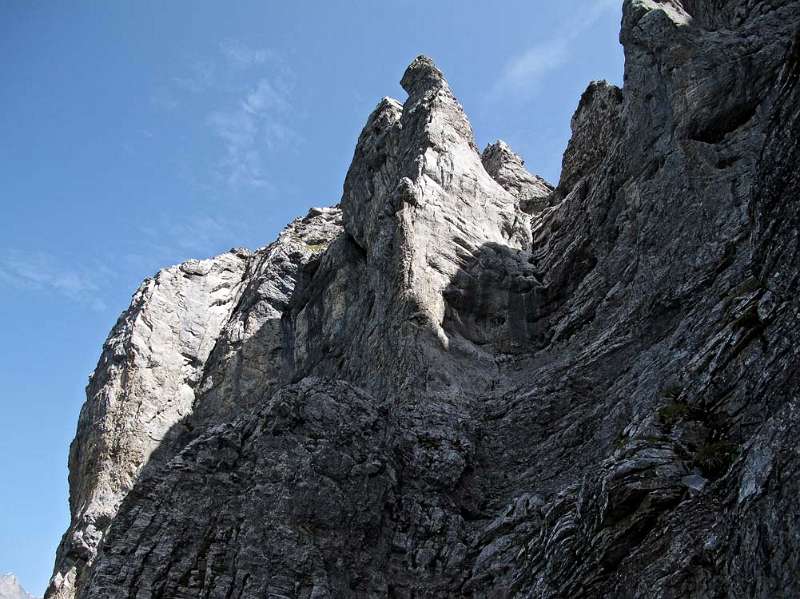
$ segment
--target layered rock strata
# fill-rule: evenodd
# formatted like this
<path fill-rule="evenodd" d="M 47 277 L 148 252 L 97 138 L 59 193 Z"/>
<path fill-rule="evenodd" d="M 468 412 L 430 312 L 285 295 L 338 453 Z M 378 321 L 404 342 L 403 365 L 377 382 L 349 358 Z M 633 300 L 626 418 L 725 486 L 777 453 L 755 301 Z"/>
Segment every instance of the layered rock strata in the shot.
<path fill-rule="evenodd" d="M 800 4 L 795 0 L 625 0 L 621 36 L 626 58 L 624 87 L 593 82 L 581 99 L 557 187 L 525 171 L 522 160 L 500 142 L 479 153 L 468 120 L 441 73 L 425 56 L 414 60 L 402 78 L 407 100 L 382 99 L 360 135 L 338 208 L 317 210 L 290 225 L 275 244 L 251 254 L 237 252 L 163 271 L 139 291 L 109 339 L 91 384 L 71 456 L 72 526 L 63 540 L 48 597 L 120 597 L 773 597 L 798 595 L 798 418 L 798 173 L 800 169 Z"/>

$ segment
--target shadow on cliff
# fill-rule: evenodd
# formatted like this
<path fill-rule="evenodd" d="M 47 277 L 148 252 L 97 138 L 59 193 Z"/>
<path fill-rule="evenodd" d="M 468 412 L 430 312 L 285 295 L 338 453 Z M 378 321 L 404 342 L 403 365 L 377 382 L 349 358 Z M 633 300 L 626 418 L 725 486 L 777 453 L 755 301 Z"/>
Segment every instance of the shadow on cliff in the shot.
<path fill-rule="evenodd" d="M 319 269 L 326 252 L 320 252 L 299 268 L 294 288 L 284 306 L 272 306 L 283 312 L 283 318 L 267 319 L 245 339 L 233 345 L 224 345 L 228 340 L 221 335 L 205 366 L 204 376 L 195 385 L 196 396 L 192 412 L 171 425 L 143 465 L 134 485 L 124 497 L 117 511 L 118 516 L 109 522 L 97 523 L 97 527 L 108 526 L 97 558 L 102 557 L 103 549 L 127 534 L 126 528 L 132 520 L 130 516 L 147 497 L 156 481 L 164 476 L 164 467 L 190 445 L 212 429 L 232 424 L 237 418 L 251 414 L 262 408 L 278 388 L 297 381 L 305 372 L 296 375 L 294 330 L 291 321 L 303 307 L 311 305 L 316 310 L 316 297 L 328 287 L 336 276 L 335 269 Z M 363 252 L 343 233 L 328 246 L 346 266 L 357 273 L 364 260 Z M 259 302 L 268 301 L 255 291 L 243 293 L 233 314 L 259 313 Z M 309 351 L 303 371 L 307 370 L 328 355 L 329 347 L 323 343 Z M 79 547 L 70 545 L 65 558 L 79 565 L 86 562 Z M 220 381 L 227 378 L 232 384 L 199 392 L 211 375 Z M 88 581 L 79 579 L 77 586 L 81 588 Z M 350 284 L 357 285 L 357 277 Z"/>
<path fill-rule="evenodd" d="M 568 280 L 553 280 L 540 266 L 535 254 L 496 243 L 486 243 L 479 248 L 463 268 L 457 272 L 444 292 L 446 304 L 444 327 L 446 331 L 453 331 L 479 346 L 492 348 L 499 353 L 512 354 L 531 352 L 547 346 L 553 338 L 554 331 L 553 324 L 554 317 L 583 279 L 595 266 L 596 260 L 588 245 L 583 246 L 570 256 L 566 268 L 573 276 Z"/>

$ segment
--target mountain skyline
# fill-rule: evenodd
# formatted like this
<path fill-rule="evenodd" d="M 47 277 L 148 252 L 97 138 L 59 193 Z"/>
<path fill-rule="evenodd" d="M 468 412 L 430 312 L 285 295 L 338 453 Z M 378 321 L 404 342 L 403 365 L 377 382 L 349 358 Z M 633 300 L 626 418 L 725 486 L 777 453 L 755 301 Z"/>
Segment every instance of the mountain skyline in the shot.
<path fill-rule="evenodd" d="M 38 599 L 23 588 L 16 576 L 12 573 L 8 573 L 6 574 L 0 574 L 0 599 Z"/>
<path fill-rule="evenodd" d="M 0 350 L 1 403 L 12 426 L 0 439 L 0 465 L 9 478 L 0 490 L 0 569 L 14 571 L 28 589 L 42 594 L 52 573 L 52 556 L 68 523 L 67 460 L 88 378 L 97 363 L 101 345 L 143 279 L 170 265 L 217 255 L 233 247 L 259 248 L 271 242 L 288 223 L 317 206 L 336 204 L 360 128 L 381 96 L 402 94 L 397 77 L 414 56 L 427 52 L 443 66 L 468 107 L 481 146 L 503 137 L 537 173 L 557 178 L 576 101 L 589 79 L 605 79 L 621 84 L 622 54 L 617 38 L 621 11 L 617 2 L 576 0 L 545 4 L 511 0 L 500 10 L 488 3 L 401 1 L 397 10 L 377 10 L 372 3 L 324 3 L 241 0 L 234 3 L 192 2 L 35 3 L 11 0 L 0 4 L 0 61 L 4 75 L 0 93 L 0 128 L 5 134 L 0 163 L 5 228 L 0 243 L 0 326 L 11 343 Z M 580 35 L 564 41 L 580 14 Z"/>

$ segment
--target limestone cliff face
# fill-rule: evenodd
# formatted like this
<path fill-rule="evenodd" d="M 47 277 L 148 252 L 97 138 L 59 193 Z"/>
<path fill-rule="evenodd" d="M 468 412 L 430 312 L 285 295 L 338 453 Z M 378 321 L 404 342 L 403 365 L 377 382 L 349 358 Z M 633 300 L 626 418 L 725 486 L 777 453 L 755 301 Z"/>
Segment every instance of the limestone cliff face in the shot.
<path fill-rule="evenodd" d="M 174 434 L 174 427 L 190 413 L 195 399 L 195 391 L 207 359 L 238 298 L 248 257 L 245 252 L 233 251 L 214 259 L 190 262 L 164 270 L 142 284 L 134 296 L 130 307 L 118 321 L 105 344 L 101 358 L 87 388 L 87 400 L 81 412 L 77 434 L 70 450 L 70 504 L 72 520 L 58 551 L 57 566 L 49 592 L 53 597 L 73 597 L 76 578 L 86 565 L 92 562 L 106 530 L 124 497 L 132 487 L 142 467 L 167 436 Z"/>
<path fill-rule="evenodd" d="M 87 389 L 87 399 L 80 416 L 77 434 L 70 451 L 70 502 L 72 521 L 59 546 L 55 571 L 46 596 L 74 598 L 86 568 L 91 565 L 111 521 L 145 465 L 151 468 L 174 446 L 180 446 L 195 429 L 230 417 L 233 412 L 257 401 L 279 379 L 281 363 L 277 358 L 284 342 L 280 318 L 304 265 L 322 252 L 328 242 L 341 230 L 339 210 L 324 208 L 290 224 L 275 243 L 254 253 L 238 249 L 208 260 L 194 260 L 163 270 L 143 283 L 107 339 L 100 361 Z"/>
<path fill-rule="evenodd" d="M 167 270 L 145 283 L 110 337 L 89 389 L 70 460 L 73 522 L 62 543 L 48 597 L 119 597 L 765 597 L 797 595 L 800 538 L 797 471 L 798 399 L 798 175 L 800 168 L 800 3 L 795 0 L 627 0 L 623 5 L 624 88 L 593 82 L 580 101 L 557 187 L 525 171 L 522 160 L 502 141 L 478 153 L 468 120 L 438 68 L 426 57 L 415 59 L 402 78 L 406 102 L 383 99 L 363 127 L 338 208 L 317 209 L 290 225 L 274 244 L 251 254 L 236 252 Z"/>

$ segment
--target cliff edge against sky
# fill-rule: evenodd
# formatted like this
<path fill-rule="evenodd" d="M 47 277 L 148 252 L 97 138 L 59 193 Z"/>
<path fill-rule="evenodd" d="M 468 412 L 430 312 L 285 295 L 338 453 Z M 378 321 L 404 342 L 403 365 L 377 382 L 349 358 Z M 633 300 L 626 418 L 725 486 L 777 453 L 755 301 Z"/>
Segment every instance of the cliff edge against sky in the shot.
<path fill-rule="evenodd" d="M 401 79 L 407 100 L 383 99 L 370 115 L 358 141 L 339 204 L 293 221 L 273 244 L 254 252 L 240 250 L 163 270 L 142 285 L 109 336 L 89 387 L 70 455 L 71 524 L 60 545 L 47 597 L 62 599 L 241 597 L 772 597 L 800 595 L 798 517 L 799 352 L 800 4 L 797 0 L 625 0 L 621 35 L 626 61 L 623 89 L 594 81 L 579 100 L 560 180 L 552 185 L 527 171 L 521 159 L 502 141 L 478 151 L 468 119 L 439 69 L 426 57 L 415 58 Z"/>

